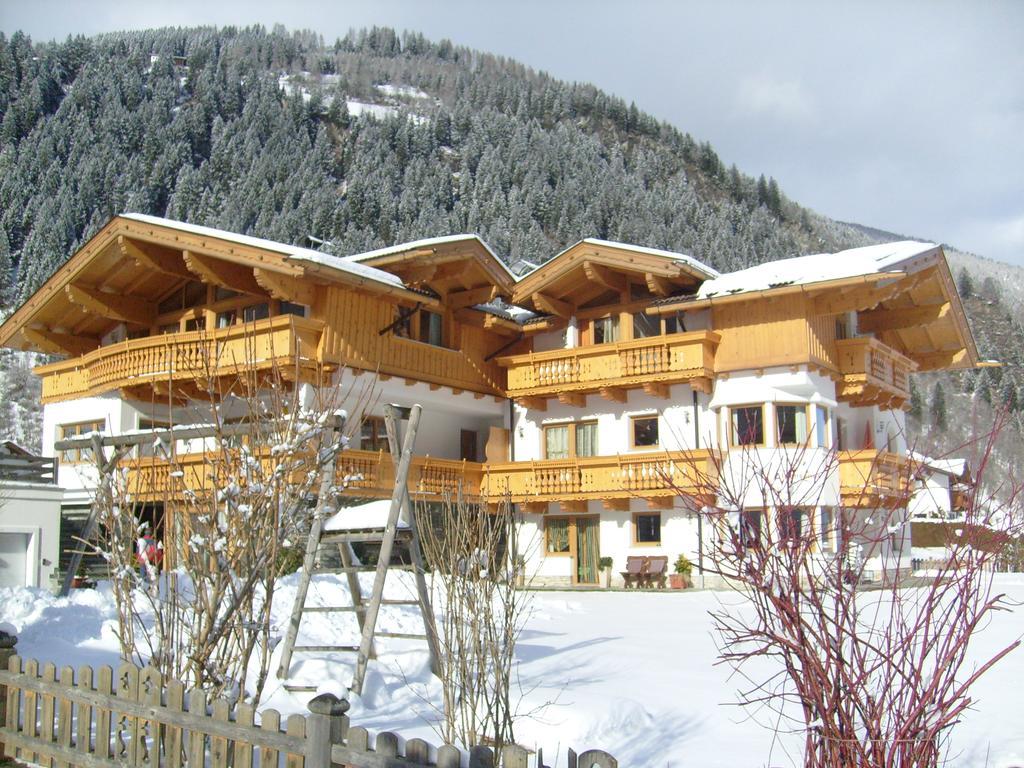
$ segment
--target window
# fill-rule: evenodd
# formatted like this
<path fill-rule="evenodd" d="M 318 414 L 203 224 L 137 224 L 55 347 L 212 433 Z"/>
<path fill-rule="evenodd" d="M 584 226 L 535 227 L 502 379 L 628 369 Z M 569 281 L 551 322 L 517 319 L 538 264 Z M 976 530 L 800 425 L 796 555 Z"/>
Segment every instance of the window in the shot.
<path fill-rule="evenodd" d="M 835 335 L 837 340 L 843 340 L 849 338 L 848 325 L 848 319 L 846 314 L 835 316 Z"/>
<path fill-rule="evenodd" d="M 575 425 L 575 448 L 577 457 L 590 457 L 598 455 L 597 438 L 598 440 L 598 426 L 596 421 L 579 423 Z"/>
<path fill-rule="evenodd" d="M 778 510 L 778 518 L 779 540 L 785 542 L 797 542 L 802 538 L 803 528 L 803 510 L 794 508 L 782 508 Z"/>
<path fill-rule="evenodd" d="M 94 432 L 104 432 L 105 420 L 92 421 L 59 425 L 57 429 L 57 439 L 62 440 L 82 436 Z M 88 460 L 91 454 L 91 448 L 83 447 L 61 451 L 59 457 L 62 462 L 75 463 Z"/>
<path fill-rule="evenodd" d="M 764 445 L 764 429 L 763 406 L 757 405 L 731 408 L 731 444 L 735 446 L 750 445 Z"/>
<path fill-rule="evenodd" d="M 543 427 L 544 441 L 544 458 L 549 459 L 565 459 L 573 457 L 587 457 L 597 455 L 597 421 L 549 425 Z"/>
<path fill-rule="evenodd" d="M 361 424 L 360 445 L 362 450 L 390 452 L 386 429 L 384 418 L 377 416 L 365 416 Z"/>
<path fill-rule="evenodd" d="M 822 551 L 829 552 L 835 552 L 834 545 L 833 528 L 835 521 L 835 515 L 834 508 L 830 506 L 822 506 L 820 512 L 820 517 L 819 534 Z"/>
<path fill-rule="evenodd" d="M 657 447 L 659 444 L 659 431 L 658 416 L 652 416 L 632 417 L 631 431 L 632 447 L 636 448 Z"/>
<path fill-rule="evenodd" d="M 762 512 L 758 510 L 745 510 L 740 512 L 739 521 L 739 533 L 740 543 L 742 547 L 751 548 L 756 548 L 760 547 L 762 536 Z"/>
<path fill-rule="evenodd" d="M 205 317 L 197 317 L 193 318 L 187 319 L 185 323 L 185 332 L 196 331 L 201 331 L 205 330 Z"/>
<path fill-rule="evenodd" d="M 425 310 L 421 310 L 419 314 L 419 341 L 436 346 L 444 346 L 442 316 L 438 313 Z"/>
<path fill-rule="evenodd" d="M 231 327 L 237 321 L 237 309 L 231 309 L 217 313 L 217 327 L 218 329 Z"/>
<path fill-rule="evenodd" d="M 545 452 L 544 454 L 546 459 L 564 459 L 569 458 L 569 424 L 565 425 L 553 425 L 544 427 L 544 444 Z"/>
<path fill-rule="evenodd" d="M 545 549 L 547 554 L 570 554 L 569 524 L 570 522 L 569 518 L 548 518 L 545 522 L 545 529 L 546 545 Z"/>
<path fill-rule="evenodd" d="M 440 347 L 445 347 L 443 315 L 427 310 L 411 311 L 408 307 L 396 307 L 395 323 L 392 327 L 392 331 L 396 337 L 416 340 L 420 342 Z"/>
<path fill-rule="evenodd" d="M 264 319 L 269 317 L 269 304 L 265 302 L 243 308 L 243 319 L 246 323 Z"/>
<path fill-rule="evenodd" d="M 677 312 L 673 314 L 664 316 L 664 334 L 671 334 L 685 332 L 686 330 L 683 313 Z"/>
<path fill-rule="evenodd" d="M 632 317 L 633 321 L 633 338 L 636 339 L 657 336 L 661 334 L 661 318 L 655 315 L 649 315 L 642 311 L 633 313 Z"/>
<path fill-rule="evenodd" d="M 617 342 L 619 339 L 619 319 L 618 314 L 614 316 L 593 320 L 593 340 L 594 344 Z"/>
<path fill-rule="evenodd" d="M 656 545 L 661 543 L 661 513 L 642 513 L 633 515 L 634 531 L 634 544 L 643 544 Z"/>
<path fill-rule="evenodd" d="M 164 314 L 205 304 L 207 294 L 206 284 L 199 282 L 189 282 L 174 292 L 158 304 L 157 313 Z"/>
<path fill-rule="evenodd" d="M 776 422 L 776 437 L 778 445 L 806 445 L 808 437 L 807 416 L 807 407 L 803 405 L 785 405 L 775 404 Z"/>
<path fill-rule="evenodd" d="M 308 308 L 304 305 L 282 300 L 280 303 L 280 315 L 292 315 L 300 317 L 306 317 Z"/>
<path fill-rule="evenodd" d="M 815 414 L 815 424 L 817 445 L 822 448 L 829 448 L 828 439 L 828 428 L 829 414 L 828 409 L 820 405 L 814 406 Z"/>
<path fill-rule="evenodd" d="M 220 301 L 241 296 L 242 294 L 236 291 L 220 286 L 216 286 L 214 292 L 214 301 Z"/>

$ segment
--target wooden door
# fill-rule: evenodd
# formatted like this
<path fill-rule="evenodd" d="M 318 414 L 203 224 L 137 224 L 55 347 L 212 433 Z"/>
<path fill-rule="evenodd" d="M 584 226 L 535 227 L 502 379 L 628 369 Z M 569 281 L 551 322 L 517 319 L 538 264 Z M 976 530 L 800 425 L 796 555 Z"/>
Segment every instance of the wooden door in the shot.
<path fill-rule="evenodd" d="M 460 458 L 469 461 L 478 461 L 477 440 L 477 435 L 476 431 L 462 429 L 460 435 Z"/>

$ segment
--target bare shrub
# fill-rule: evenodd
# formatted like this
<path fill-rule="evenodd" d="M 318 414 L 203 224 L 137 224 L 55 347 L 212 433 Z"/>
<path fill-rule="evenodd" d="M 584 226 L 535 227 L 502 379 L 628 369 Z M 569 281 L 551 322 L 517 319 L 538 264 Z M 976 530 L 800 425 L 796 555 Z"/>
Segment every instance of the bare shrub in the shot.
<path fill-rule="evenodd" d="M 860 496 L 828 518 L 808 519 L 807 510 L 821 504 L 824 488 L 834 485 L 839 461 L 837 453 L 798 448 L 790 450 L 733 449 L 707 477 L 702 497 L 688 497 L 713 533 L 707 555 L 709 570 L 746 599 L 712 611 L 722 662 L 732 666 L 747 685 L 739 692 L 739 703 L 772 729 L 802 734 L 804 766 L 939 766 L 952 729 L 972 702 L 971 684 L 1019 644 L 1019 639 L 968 665 L 968 650 L 974 635 L 996 612 L 1010 607 L 1006 597 L 993 588 L 992 571 L 1001 551 L 991 541 L 1021 536 L 1021 487 L 1009 485 L 971 499 L 962 534 L 948 542 L 948 561 L 924 575 L 908 579 L 908 523 L 904 494 L 914 469 L 909 465 L 896 477 L 890 468 L 876 465 Z M 986 468 L 1001 422 L 980 439 L 979 488 L 984 484 Z M 710 495 L 718 494 L 716 506 L 702 506 Z M 764 659 L 773 671 L 764 674 Z"/>
<path fill-rule="evenodd" d="M 449 497 L 436 505 L 417 505 L 416 516 L 424 556 L 432 571 L 432 583 L 435 596 L 434 624 L 439 646 L 439 675 L 443 693 L 443 707 L 437 731 L 442 740 L 468 747 L 486 743 L 498 748 L 514 742 L 514 727 L 520 695 L 515 693 L 515 648 L 529 613 L 529 594 L 515 586 L 523 574 L 518 544 L 519 522 L 511 504 L 504 501 L 490 508 L 484 504 Z"/>

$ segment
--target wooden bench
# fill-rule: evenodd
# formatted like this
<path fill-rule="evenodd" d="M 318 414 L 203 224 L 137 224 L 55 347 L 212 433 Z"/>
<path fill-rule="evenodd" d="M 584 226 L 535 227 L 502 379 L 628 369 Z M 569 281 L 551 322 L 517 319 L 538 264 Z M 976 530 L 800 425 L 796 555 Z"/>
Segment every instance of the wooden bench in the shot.
<path fill-rule="evenodd" d="M 657 586 L 662 589 L 666 588 L 666 583 L 668 568 L 668 556 L 652 556 L 643 559 L 647 560 L 647 567 L 642 573 L 640 586 L 651 587 Z"/>
<path fill-rule="evenodd" d="M 634 588 L 639 587 L 645 575 L 649 563 L 647 557 L 637 556 L 627 556 L 626 570 L 620 573 L 624 580 L 624 584 L 626 588 L 633 586 Z"/>

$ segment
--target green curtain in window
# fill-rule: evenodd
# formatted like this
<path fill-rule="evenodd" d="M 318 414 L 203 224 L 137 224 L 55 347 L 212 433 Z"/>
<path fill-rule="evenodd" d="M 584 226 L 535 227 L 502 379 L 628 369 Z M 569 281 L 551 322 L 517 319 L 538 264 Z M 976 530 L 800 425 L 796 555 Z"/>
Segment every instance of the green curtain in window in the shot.
<path fill-rule="evenodd" d="M 586 584 L 598 582 L 599 540 L 598 518 L 576 518 L 577 538 L 577 582 Z"/>
<path fill-rule="evenodd" d="M 554 518 L 546 520 L 547 536 L 547 551 L 550 553 L 559 553 L 570 551 L 569 540 L 569 520 L 565 518 L 560 519 Z"/>

